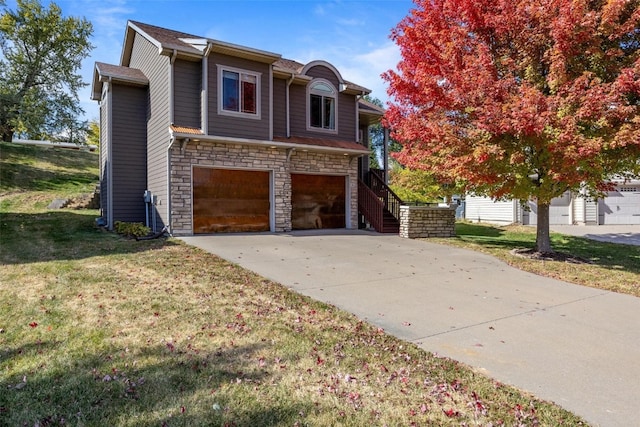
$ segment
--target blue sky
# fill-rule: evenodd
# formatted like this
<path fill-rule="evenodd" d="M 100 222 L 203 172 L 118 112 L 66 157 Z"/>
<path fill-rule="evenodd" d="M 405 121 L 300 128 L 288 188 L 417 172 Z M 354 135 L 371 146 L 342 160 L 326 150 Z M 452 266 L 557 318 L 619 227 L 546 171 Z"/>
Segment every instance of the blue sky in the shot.
<path fill-rule="evenodd" d="M 335 66 L 346 79 L 371 89 L 372 96 L 387 101 L 386 86 L 379 74 L 396 66 L 400 58 L 398 48 L 389 38 L 390 32 L 414 6 L 411 0 L 343 0 L 327 1 L 300 0 L 296 1 L 282 0 L 224 1 L 208 0 L 58 0 L 54 2 L 61 7 L 64 15 L 83 16 L 94 24 L 92 44 L 96 47 L 83 63 L 82 74 L 85 81 L 90 84 L 95 61 L 118 64 L 127 20 L 133 20 L 210 38 L 278 53 L 284 57 L 304 63 L 314 60 L 326 60 Z M 98 103 L 90 100 L 90 88 L 86 87 L 79 95 L 87 119 L 98 118 Z M 15 11 L 15 0 L 7 0 L 7 6 Z M 48 5 L 50 0 L 41 0 L 42 4 Z"/>

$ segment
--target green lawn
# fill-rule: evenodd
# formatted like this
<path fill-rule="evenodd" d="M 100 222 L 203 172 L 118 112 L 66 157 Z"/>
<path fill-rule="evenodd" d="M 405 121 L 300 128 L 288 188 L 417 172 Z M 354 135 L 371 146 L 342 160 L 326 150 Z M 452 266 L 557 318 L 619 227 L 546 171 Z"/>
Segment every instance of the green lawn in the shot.
<path fill-rule="evenodd" d="M 517 268 L 531 272 L 586 286 L 628 294 L 640 297 L 640 246 L 624 245 L 595 241 L 585 238 L 570 236 L 551 232 L 551 239 L 554 250 L 571 255 L 585 261 L 581 263 L 532 260 L 512 255 L 513 249 L 533 248 L 535 240 L 535 227 L 519 226 L 510 226 L 500 227 L 482 224 L 459 222 L 456 226 L 457 237 L 452 239 L 428 239 L 437 242 L 480 251 L 494 256 Z"/>
<path fill-rule="evenodd" d="M 55 197 L 72 197 L 93 188 L 97 174 L 97 154 L 0 144 L 0 239 L 0 425 L 177 426 L 343 426 L 406 425 L 532 426 L 585 425 L 582 420 L 557 406 L 486 377 L 457 362 L 435 356 L 391 336 L 334 307 L 311 300 L 212 255 L 170 239 L 132 241 L 94 226 L 98 211 L 66 209 L 48 212 L 44 207 Z M 70 178 L 34 183 L 53 169 Z M 84 174 L 95 178 L 84 183 Z M 9 164 L 13 175 L 3 172 Z"/>

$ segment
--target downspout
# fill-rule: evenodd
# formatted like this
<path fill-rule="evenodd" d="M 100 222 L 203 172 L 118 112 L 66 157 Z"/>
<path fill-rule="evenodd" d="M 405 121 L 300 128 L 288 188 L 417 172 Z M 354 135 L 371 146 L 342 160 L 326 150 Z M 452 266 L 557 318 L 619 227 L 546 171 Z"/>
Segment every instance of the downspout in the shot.
<path fill-rule="evenodd" d="M 172 232 L 171 201 L 171 152 L 173 145 L 175 141 L 175 137 L 171 136 L 170 141 L 167 148 L 167 195 L 167 212 L 168 224 L 165 224 L 165 228 L 168 234 L 172 237 Z"/>
<path fill-rule="evenodd" d="M 206 135 L 208 135 L 208 67 L 208 56 L 213 46 L 213 43 L 207 43 L 207 46 L 203 54 L 202 67 L 202 83 L 201 106 L 201 126 L 202 132 Z"/>
<path fill-rule="evenodd" d="M 269 140 L 272 141 L 273 139 L 273 125 L 274 127 L 273 120 L 273 88 L 274 84 L 273 75 L 273 66 L 270 66 L 269 69 L 269 122 Z"/>
<path fill-rule="evenodd" d="M 290 87 L 293 82 L 295 77 L 294 73 L 291 73 L 291 78 L 287 80 L 286 91 L 286 138 L 290 138 L 291 134 L 290 127 Z"/>
<path fill-rule="evenodd" d="M 175 139 L 171 136 L 170 142 L 168 146 L 166 155 L 167 159 L 167 200 L 166 204 L 167 208 L 167 224 L 164 225 L 167 230 L 167 234 L 172 235 L 171 194 L 171 150 Z M 173 85 L 174 75 L 174 65 L 177 54 L 177 50 L 174 49 L 170 58 L 169 77 L 169 123 L 173 125 L 174 115 L 174 89 Z M 156 215 L 155 211 L 153 215 Z"/>
<path fill-rule="evenodd" d="M 174 66 L 175 60 L 177 56 L 177 50 L 174 49 L 170 58 L 169 79 L 169 123 L 172 124 L 174 123 Z"/>
<path fill-rule="evenodd" d="M 359 116 L 359 102 L 364 96 L 363 92 L 362 94 L 356 96 L 355 111 L 355 119 L 356 123 L 355 132 L 355 141 L 359 143 L 361 143 L 360 137 Z"/>

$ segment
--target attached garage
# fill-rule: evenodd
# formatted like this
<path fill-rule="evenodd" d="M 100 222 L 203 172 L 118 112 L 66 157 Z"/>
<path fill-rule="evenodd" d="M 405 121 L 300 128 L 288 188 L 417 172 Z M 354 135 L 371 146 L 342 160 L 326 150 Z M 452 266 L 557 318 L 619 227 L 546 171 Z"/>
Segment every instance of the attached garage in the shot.
<path fill-rule="evenodd" d="M 298 174 L 291 174 L 292 195 L 292 210 L 291 217 L 293 230 L 346 228 L 346 176 Z"/>
<path fill-rule="evenodd" d="M 269 171 L 206 168 L 202 167 L 193 167 L 193 234 L 201 234 L 221 232 L 249 232 L 270 231 L 270 220 L 271 180 Z"/>
<path fill-rule="evenodd" d="M 599 224 L 623 224 L 627 225 L 636 224 L 640 224 L 640 185 L 622 185 L 617 187 L 615 191 L 608 192 L 607 196 L 598 202 Z"/>
<path fill-rule="evenodd" d="M 572 197 L 570 192 L 565 192 L 562 196 L 552 199 L 549 209 L 549 223 L 552 225 L 568 225 L 572 224 L 571 211 Z M 523 224 L 530 225 L 537 225 L 537 204 L 533 201 L 529 202 L 530 211 L 523 214 Z"/>

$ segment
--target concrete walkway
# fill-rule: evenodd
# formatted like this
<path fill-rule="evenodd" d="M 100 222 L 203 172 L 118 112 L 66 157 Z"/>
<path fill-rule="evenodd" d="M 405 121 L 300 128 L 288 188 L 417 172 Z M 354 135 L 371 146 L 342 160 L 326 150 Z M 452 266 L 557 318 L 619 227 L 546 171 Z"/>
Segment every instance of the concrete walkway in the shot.
<path fill-rule="evenodd" d="M 600 426 L 630 426 L 640 422 L 640 298 L 574 285 L 516 270 L 489 256 L 466 250 L 393 236 L 360 231 L 334 231 L 330 232 L 299 232 L 288 234 L 231 234 L 182 238 L 185 242 L 200 247 L 301 293 L 344 309 L 400 338 L 416 343 L 425 350 L 463 362 L 502 382 L 514 385 L 543 399 L 550 400 Z"/>

